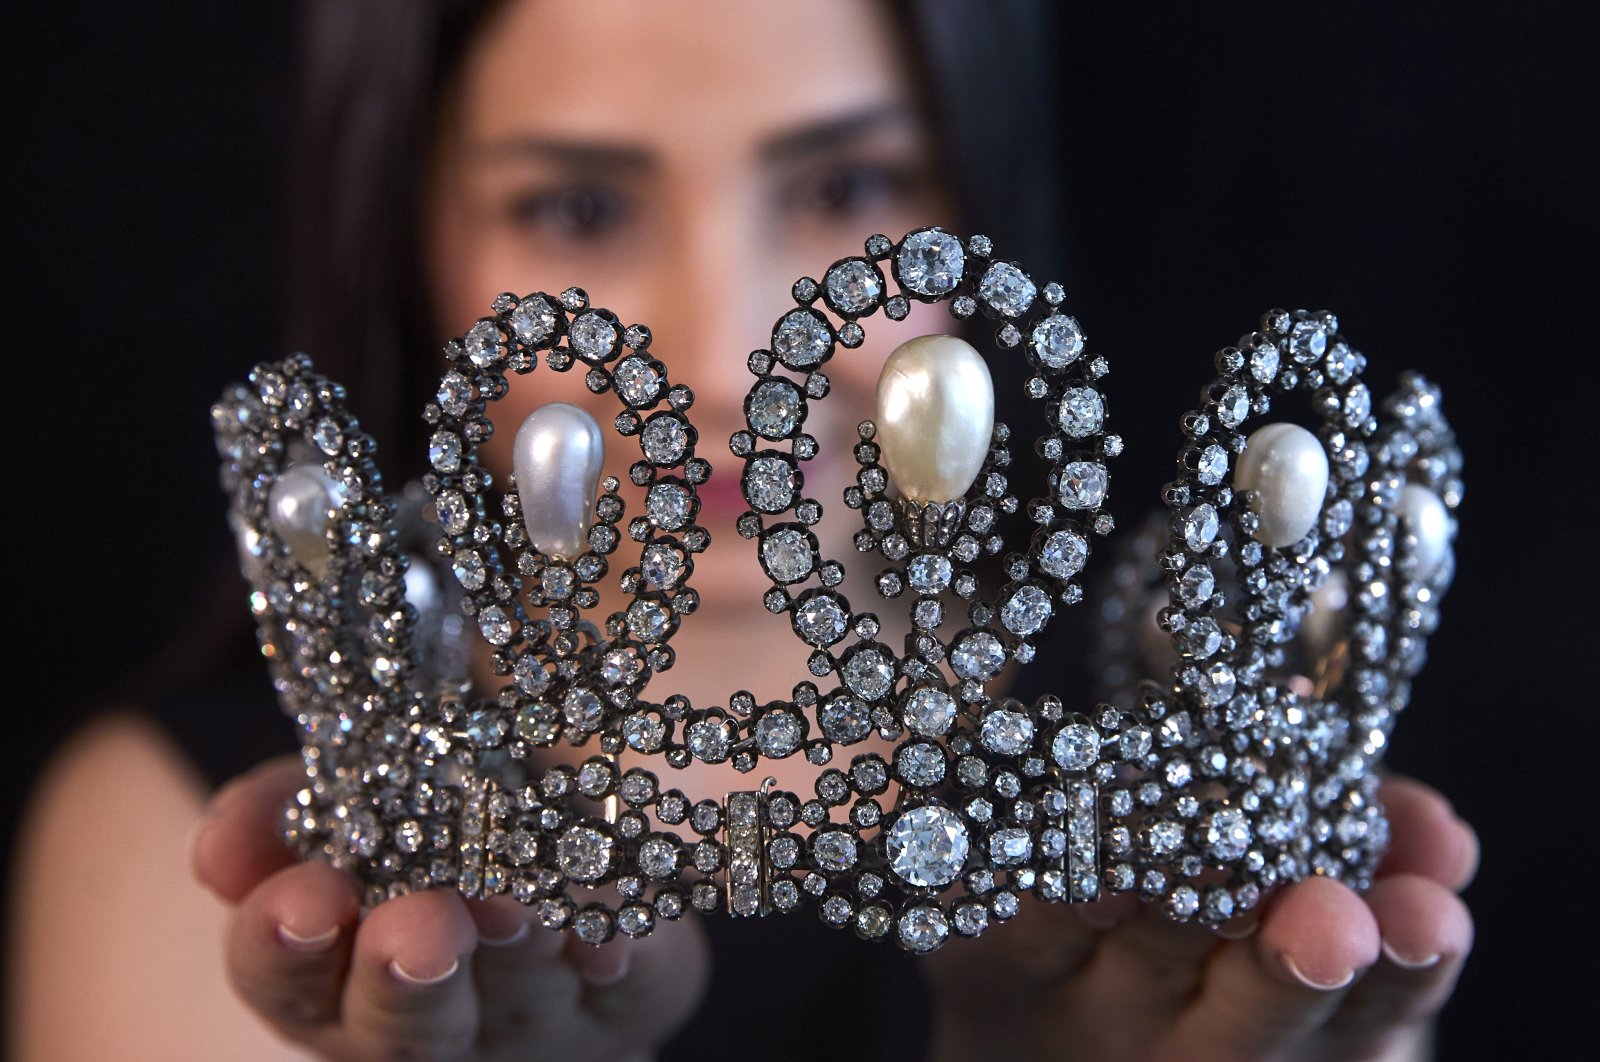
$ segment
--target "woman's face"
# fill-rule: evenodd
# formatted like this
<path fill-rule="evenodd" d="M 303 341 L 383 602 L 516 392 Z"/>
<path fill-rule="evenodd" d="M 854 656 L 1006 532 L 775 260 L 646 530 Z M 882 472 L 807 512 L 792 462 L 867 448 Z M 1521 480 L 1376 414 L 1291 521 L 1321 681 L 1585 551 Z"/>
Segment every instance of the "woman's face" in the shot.
<path fill-rule="evenodd" d="M 805 675 L 806 651 L 783 618 L 766 615 L 754 549 L 733 531 L 743 505 L 728 437 L 743 426 L 742 399 L 753 381 L 744 364 L 750 350 L 766 346 L 793 282 L 861 249 L 865 237 L 950 220 L 914 86 L 883 5 L 859 0 L 810 0 L 802 5 L 703 0 L 688 6 L 623 0 L 515 0 L 487 20 L 444 107 L 428 204 L 429 262 L 437 316 L 449 334 L 459 334 L 487 312 L 496 293 L 584 287 L 594 302 L 653 329 L 652 351 L 698 396 L 691 414 L 715 474 L 702 491 L 702 521 L 714 538 L 694 577 L 705 606 L 675 636 L 679 665 L 655 681 L 651 697 L 684 691 L 698 704 L 723 703 L 735 688 L 781 698 Z M 808 494 L 824 502 L 824 545 L 848 566 L 853 515 L 838 499 L 853 475 L 853 425 L 871 413 L 872 388 L 884 357 L 896 343 L 948 321 L 919 306 L 908 322 L 868 321 L 866 346 L 838 354 L 828 368 L 835 390 L 807 422 L 823 451 L 806 469 Z M 615 399 L 587 394 L 578 371 L 561 375 L 543 369 L 513 381 L 512 394 L 492 412 L 499 428 L 489 452 L 490 466 L 504 473 L 517 424 L 535 406 L 558 399 L 584 404 L 607 431 L 607 472 L 624 478 L 637 446 L 610 433 Z M 733 638 L 746 649 L 769 641 L 784 664 L 741 675 L 726 664 Z M 756 653 L 740 652 L 747 673 Z"/>

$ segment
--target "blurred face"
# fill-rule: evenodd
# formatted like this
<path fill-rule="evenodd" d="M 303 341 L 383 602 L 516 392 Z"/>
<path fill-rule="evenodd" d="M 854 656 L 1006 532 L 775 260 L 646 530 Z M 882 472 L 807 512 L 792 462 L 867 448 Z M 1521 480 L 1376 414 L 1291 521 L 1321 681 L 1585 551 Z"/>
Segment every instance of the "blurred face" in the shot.
<path fill-rule="evenodd" d="M 714 536 L 694 575 L 705 605 L 674 636 L 679 664 L 651 687 L 652 700 L 680 691 L 699 704 L 726 704 L 729 692 L 745 687 L 763 698 L 786 697 L 805 674 L 806 649 L 783 618 L 766 614 L 754 545 L 736 535 L 733 521 L 745 510 L 727 437 L 743 427 L 742 401 L 753 380 L 744 363 L 750 350 L 765 347 L 797 277 L 817 277 L 876 231 L 896 238 L 920 224 L 950 223 L 949 204 L 933 176 L 931 143 L 897 39 L 879 4 L 858 0 L 810 0 L 802 5 L 703 0 L 688 6 L 620 0 L 522 0 L 506 4 L 483 28 L 444 107 L 427 210 L 432 285 L 438 318 L 452 335 L 489 312 L 495 294 L 584 287 L 595 304 L 653 329 L 652 352 L 698 394 L 691 416 L 700 431 L 699 453 L 716 471 L 703 493 L 701 522 Z M 871 318 L 865 347 L 838 353 L 827 369 L 835 390 L 807 421 L 823 452 L 806 466 L 807 494 L 824 502 L 824 549 L 864 578 L 872 573 L 848 545 L 858 515 L 844 508 L 839 493 L 853 477 L 853 426 L 872 412 L 872 389 L 884 357 L 897 343 L 949 321 L 942 308 L 920 308 L 904 323 Z M 585 405 L 607 432 L 607 472 L 623 478 L 637 445 L 610 432 L 616 398 L 588 394 L 578 370 L 562 375 L 543 369 L 519 379 L 493 414 L 499 429 L 489 451 L 490 465 L 504 475 L 517 425 L 535 406 L 558 399 Z"/>

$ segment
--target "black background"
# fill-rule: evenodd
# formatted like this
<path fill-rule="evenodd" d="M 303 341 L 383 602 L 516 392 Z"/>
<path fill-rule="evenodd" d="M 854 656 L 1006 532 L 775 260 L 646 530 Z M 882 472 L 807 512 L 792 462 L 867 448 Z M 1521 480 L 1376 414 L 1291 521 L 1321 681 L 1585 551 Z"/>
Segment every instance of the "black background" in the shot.
<path fill-rule="evenodd" d="M 1060 37 L 1073 308 L 1113 367 L 1116 400 L 1171 434 L 1129 439 L 1112 508 L 1131 527 L 1170 471 L 1178 413 L 1192 405 L 1213 351 L 1249 329 L 1267 306 L 1330 308 L 1372 360 L 1379 394 L 1408 366 L 1438 381 L 1469 459 L 1458 581 L 1390 761 L 1439 785 L 1482 834 L 1485 865 L 1468 895 L 1479 926 L 1475 955 L 1441 1025 L 1442 1058 L 1563 1057 L 1577 1050 L 1579 1001 L 1594 999 L 1597 964 L 1591 858 L 1600 824 L 1594 813 L 1596 545 L 1580 501 L 1597 489 L 1594 297 L 1600 218 L 1591 200 L 1596 158 L 1595 34 L 1574 5 L 1232 4 L 1222 6 L 1081 4 L 1062 9 Z M 192 621 L 227 550 L 205 411 L 224 383 L 279 350 L 288 92 L 293 81 L 291 5 L 80 2 L 4 13 L 6 236 L 3 270 L 5 524 L 8 806 L 18 808 L 41 757 L 65 729 Z"/>

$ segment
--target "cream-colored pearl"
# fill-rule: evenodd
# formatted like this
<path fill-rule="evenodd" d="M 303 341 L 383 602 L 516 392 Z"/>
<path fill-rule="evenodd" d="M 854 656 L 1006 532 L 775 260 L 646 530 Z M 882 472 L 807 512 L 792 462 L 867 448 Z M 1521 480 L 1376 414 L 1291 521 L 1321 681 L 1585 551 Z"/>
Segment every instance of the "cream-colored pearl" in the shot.
<path fill-rule="evenodd" d="M 882 463 L 902 497 L 924 503 L 944 503 L 961 498 L 975 480 L 989 451 L 995 414 L 993 386 L 988 367 L 973 346 L 954 336 L 930 335 L 912 339 L 895 348 L 886 361 L 877 386 L 876 425 Z"/>
<path fill-rule="evenodd" d="M 1401 489 L 1397 509 L 1403 524 L 1403 531 L 1416 538 L 1415 554 L 1419 576 L 1424 579 L 1431 577 L 1438 569 L 1449 549 L 1454 533 L 1453 521 L 1444 503 L 1435 492 L 1422 485 L 1408 483 Z"/>
<path fill-rule="evenodd" d="M 1299 541 L 1315 526 L 1325 498 L 1329 479 L 1329 463 L 1321 442 L 1314 434 L 1294 424 L 1274 423 L 1261 427 L 1248 438 L 1245 450 L 1238 459 L 1234 483 L 1236 491 L 1256 491 L 1259 497 L 1254 509 L 1260 521 L 1254 537 L 1267 546 L 1284 547 Z"/>
<path fill-rule="evenodd" d="M 1322 585 L 1309 596 L 1309 607 L 1301 628 L 1302 636 L 1310 656 L 1317 658 L 1325 655 L 1344 634 L 1344 611 L 1348 604 L 1348 581 L 1343 571 L 1334 569 Z"/>
<path fill-rule="evenodd" d="M 571 559 L 585 551 L 604 454 L 604 441 L 600 427 L 591 415 L 571 403 L 551 402 L 532 411 L 521 425 L 514 442 L 513 465 L 526 528 L 532 545 L 547 556 Z"/>
<path fill-rule="evenodd" d="M 344 489 L 318 464 L 295 464 L 280 473 L 269 494 L 269 520 L 275 532 L 288 548 L 295 561 L 319 578 L 324 574 L 330 554 L 326 535 L 345 499 Z"/>

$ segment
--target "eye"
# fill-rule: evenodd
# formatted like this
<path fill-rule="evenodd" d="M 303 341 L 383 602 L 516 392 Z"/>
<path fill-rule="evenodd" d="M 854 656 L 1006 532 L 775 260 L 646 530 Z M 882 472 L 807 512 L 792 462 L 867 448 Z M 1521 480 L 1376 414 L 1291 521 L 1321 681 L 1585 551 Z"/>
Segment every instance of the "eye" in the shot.
<path fill-rule="evenodd" d="M 844 221 L 881 209 L 898 196 L 906 194 L 915 184 L 913 175 L 904 168 L 868 163 L 822 166 L 796 178 L 784 189 L 783 204 L 786 211 L 806 220 Z"/>
<path fill-rule="evenodd" d="M 520 227 L 536 231 L 541 237 L 576 242 L 604 239 L 625 221 L 627 212 L 623 196 L 615 189 L 602 184 L 566 186 L 530 193 L 514 200 L 508 209 L 512 222 Z"/>

